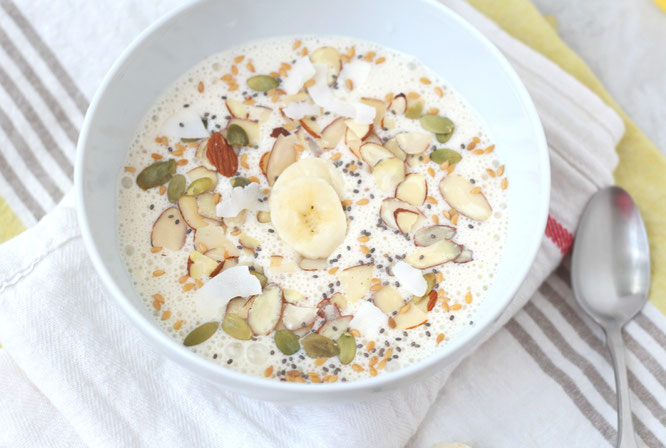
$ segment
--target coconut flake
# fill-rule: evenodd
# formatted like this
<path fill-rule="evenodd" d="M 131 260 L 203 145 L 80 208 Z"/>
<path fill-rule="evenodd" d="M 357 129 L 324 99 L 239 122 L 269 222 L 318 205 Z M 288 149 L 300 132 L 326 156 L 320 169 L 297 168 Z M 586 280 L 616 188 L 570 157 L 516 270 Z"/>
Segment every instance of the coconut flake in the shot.
<path fill-rule="evenodd" d="M 357 329 L 363 337 L 370 338 L 377 336 L 379 333 L 380 329 L 386 327 L 388 323 L 388 317 L 377 307 L 368 301 L 364 301 L 359 307 L 349 325 L 353 329 Z"/>
<path fill-rule="evenodd" d="M 299 120 L 304 117 L 310 115 L 318 115 L 320 112 L 320 106 L 313 104 L 305 102 L 292 102 L 285 106 L 282 110 L 286 116 L 294 120 Z"/>
<path fill-rule="evenodd" d="M 268 204 L 266 200 L 260 201 L 262 194 L 259 184 L 253 182 L 244 187 L 234 187 L 230 192 L 228 197 L 221 200 L 216 207 L 216 212 L 219 217 L 226 218 L 232 218 L 237 216 L 242 210 L 259 211 L 268 211 Z"/>
<path fill-rule="evenodd" d="M 423 276 L 422 271 L 413 267 L 410 265 L 402 261 L 398 261 L 393 265 L 392 270 L 393 273 L 400 283 L 407 291 L 416 296 L 423 296 L 427 290 L 427 283 Z"/>
<path fill-rule="evenodd" d="M 344 85 L 346 80 L 348 79 L 352 81 L 354 88 L 357 88 L 364 84 L 368 77 L 371 68 L 371 64 L 367 62 L 356 59 L 345 64 L 339 76 L 338 81 L 339 85 Z"/>
<path fill-rule="evenodd" d="M 248 266 L 235 266 L 221 272 L 203 285 L 196 293 L 196 306 L 199 313 L 203 319 L 221 319 L 225 312 L 227 305 L 232 298 L 237 297 L 247 297 L 253 295 L 260 294 L 262 290 L 260 282 L 255 276 L 250 273 Z"/>
<path fill-rule="evenodd" d="M 313 101 L 320 107 L 337 115 L 349 117 L 362 124 L 372 124 L 377 111 L 372 107 L 359 102 L 348 102 L 336 97 L 334 90 L 328 86 L 326 76 L 328 68 L 325 64 L 315 64 L 316 73 L 314 78 L 316 83 L 308 88 L 308 92 Z"/>
<path fill-rule="evenodd" d="M 282 82 L 280 86 L 287 94 L 291 95 L 295 94 L 300 90 L 304 83 L 315 75 L 315 69 L 308 57 L 304 57 L 297 60 L 293 65 L 286 78 Z"/>
<path fill-rule="evenodd" d="M 193 139 L 208 137 L 209 134 L 197 112 L 191 108 L 182 108 L 167 120 L 162 127 L 162 134 L 170 137 L 174 137 L 178 139 L 184 139 L 182 138 Z"/>

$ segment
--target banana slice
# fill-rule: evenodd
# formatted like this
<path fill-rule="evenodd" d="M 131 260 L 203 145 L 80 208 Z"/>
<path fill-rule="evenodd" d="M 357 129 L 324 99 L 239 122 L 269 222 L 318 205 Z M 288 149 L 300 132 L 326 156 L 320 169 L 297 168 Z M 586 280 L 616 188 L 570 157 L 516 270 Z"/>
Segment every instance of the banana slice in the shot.
<path fill-rule="evenodd" d="M 302 177 L 310 177 L 321 178 L 333 187 L 341 200 L 343 196 L 345 185 L 342 175 L 332 162 L 324 159 L 314 158 L 303 158 L 287 167 L 279 176 L 273 187 L 274 191 L 282 185 L 294 179 Z"/>
<path fill-rule="evenodd" d="M 301 177 L 282 183 L 279 187 L 274 189 L 270 197 L 270 210 L 272 222 L 280 238 L 303 256 L 310 259 L 327 258 L 343 241 L 346 234 L 347 225 L 346 218 L 340 200 L 334 188 L 323 179 L 315 177 Z"/>

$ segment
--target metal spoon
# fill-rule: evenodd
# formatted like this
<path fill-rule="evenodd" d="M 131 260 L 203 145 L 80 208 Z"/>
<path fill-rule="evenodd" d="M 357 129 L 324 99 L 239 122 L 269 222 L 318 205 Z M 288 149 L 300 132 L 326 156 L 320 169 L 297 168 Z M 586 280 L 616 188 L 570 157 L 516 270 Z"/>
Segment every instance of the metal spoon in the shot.
<path fill-rule="evenodd" d="M 646 231 L 638 209 L 629 194 L 619 187 L 608 187 L 596 193 L 589 201 L 583 213 L 576 235 L 572 260 L 572 284 L 575 297 L 585 312 L 603 328 L 614 365 L 618 411 L 618 427 L 617 448 L 636 448 L 627 380 L 624 345 L 621 330 L 643 307 L 646 301 L 650 283 L 650 272 L 649 249 Z"/>

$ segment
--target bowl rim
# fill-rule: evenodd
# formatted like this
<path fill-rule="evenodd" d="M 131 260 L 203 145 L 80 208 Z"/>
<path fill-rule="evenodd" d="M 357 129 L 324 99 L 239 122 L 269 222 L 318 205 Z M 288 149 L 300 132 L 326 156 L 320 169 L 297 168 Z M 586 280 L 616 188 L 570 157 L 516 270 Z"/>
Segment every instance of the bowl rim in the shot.
<path fill-rule="evenodd" d="M 324 385 L 316 385 L 285 382 L 246 374 L 222 367 L 182 347 L 156 326 L 150 325 L 146 318 L 127 298 L 113 279 L 94 240 L 86 211 L 83 189 L 85 175 L 83 167 L 91 127 L 105 92 L 121 70 L 129 56 L 140 46 L 147 37 L 176 19 L 184 12 L 210 0 L 197 0 L 175 8 L 163 15 L 140 33 L 114 62 L 97 89 L 85 116 L 78 139 L 74 178 L 78 221 L 86 250 L 107 290 L 136 327 L 161 348 L 169 358 L 190 370 L 203 369 L 200 376 L 223 386 L 225 382 L 243 384 L 258 391 L 269 390 L 297 393 L 299 397 L 331 395 L 356 391 L 381 390 L 393 387 L 404 379 L 421 374 L 432 375 L 436 370 L 432 368 L 446 358 L 453 358 L 475 341 L 495 322 L 506 309 L 529 271 L 540 247 L 547 221 L 550 201 L 550 167 L 549 154 L 544 132 L 534 104 L 526 88 L 512 66 L 498 48 L 476 28 L 455 12 L 437 0 L 418 0 L 447 15 L 461 26 L 486 48 L 504 70 L 512 83 L 527 114 L 537 143 L 536 160 L 544 169 L 544 175 L 538 179 L 544 200 L 535 207 L 536 222 L 541 224 L 534 226 L 530 245 L 525 255 L 526 262 L 515 274 L 503 305 L 487 315 L 486 320 L 475 326 L 474 330 L 463 333 L 448 344 L 447 348 L 398 370 L 375 377 L 346 382 L 337 382 Z"/>

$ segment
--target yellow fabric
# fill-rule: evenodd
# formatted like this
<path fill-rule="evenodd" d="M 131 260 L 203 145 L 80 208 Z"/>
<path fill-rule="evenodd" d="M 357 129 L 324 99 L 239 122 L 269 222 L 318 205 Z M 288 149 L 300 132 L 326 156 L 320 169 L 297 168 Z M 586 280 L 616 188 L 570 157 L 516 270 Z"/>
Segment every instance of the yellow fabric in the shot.
<path fill-rule="evenodd" d="M 0 243 L 1 243 L 17 235 L 25 230 L 25 227 L 2 197 L 0 197 Z"/>
<path fill-rule="evenodd" d="M 529 0 L 467 0 L 475 7 L 513 36 L 546 56 L 587 86 L 618 112 L 625 122 L 626 132 L 617 149 L 620 161 L 614 175 L 617 184 L 628 190 L 637 203 L 645 221 L 650 242 L 652 269 L 651 302 L 666 315 L 666 160 L 651 142 L 618 106 L 583 60 L 560 39 L 555 30 Z"/>
<path fill-rule="evenodd" d="M 619 165 L 615 173 L 616 182 L 630 192 L 635 199 L 644 217 L 651 244 L 652 273 L 653 277 L 650 300 L 666 315 L 666 160 L 646 137 L 616 104 L 584 61 L 559 38 L 553 26 L 554 20 L 549 21 L 541 15 L 529 0 L 467 0 L 475 7 L 498 24 L 509 33 L 552 60 L 595 92 L 621 115 L 625 122 L 627 131 L 617 148 L 620 159 Z M 0 197 L 0 243 L 22 232 L 25 228 L 5 202 Z M 656 4 L 663 7 L 666 0 L 655 0 Z"/>

